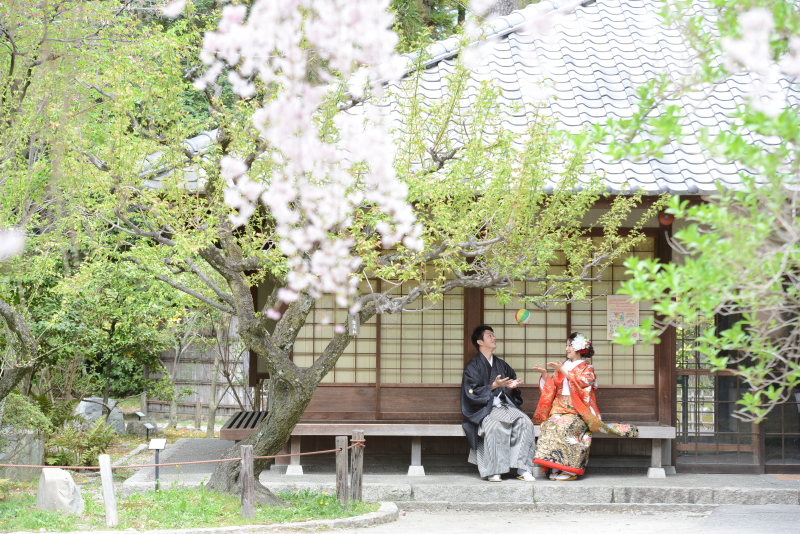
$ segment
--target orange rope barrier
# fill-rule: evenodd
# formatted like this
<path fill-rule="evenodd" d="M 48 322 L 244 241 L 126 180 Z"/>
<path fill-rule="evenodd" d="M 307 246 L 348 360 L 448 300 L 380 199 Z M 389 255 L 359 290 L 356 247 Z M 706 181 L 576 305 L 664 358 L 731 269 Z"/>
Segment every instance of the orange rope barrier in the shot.
<path fill-rule="evenodd" d="M 213 460 L 150 464 L 122 465 L 114 465 L 110 467 L 113 469 L 137 468 L 173 466 L 199 464 L 224 462 L 231 461 L 239 461 L 243 458 L 239 457 L 237 458 L 219 459 Z M 99 470 L 100 466 L 67 466 L 45 465 L 30 465 L 0 464 L 0 467 L 42 468 L 55 468 L 81 470 Z M 256 456 L 252 459 L 270 459 L 274 458 L 320 454 L 342 451 L 338 447 L 337 449 L 300 453 L 264 456 Z M 357 446 L 365 446 L 360 443 L 355 443 L 350 448 Z"/>

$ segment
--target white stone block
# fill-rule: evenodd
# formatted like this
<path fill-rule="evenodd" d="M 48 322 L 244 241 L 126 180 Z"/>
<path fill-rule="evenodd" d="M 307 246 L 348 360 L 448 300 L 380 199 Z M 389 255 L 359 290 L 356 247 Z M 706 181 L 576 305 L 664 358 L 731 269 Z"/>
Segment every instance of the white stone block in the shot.
<path fill-rule="evenodd" d="M 408 476 L 425 476 L 424 466 L 419 465 L 419 466 L 410 465 L 409 468 L 408 472 Z"/>
<path fill-rule="evenodd" d="M 647 478 L 666 478 L 666 473 L 664 468 L 659 468 L 652 467 L 648 469 L 648 471 Z"/>
<path fill-rule="evenodd" d="M 54 468 L 44 468 L 39 481 L 36 503 L 37 508 L 45 510 L 59 511 L 67 513 L 79 515 L 83 513 L 85 506 L 84 500 L 70 473 L 62 469 Z"/>
<path fill-rule="evenodd" d="M 303 470 L 302 465 L 287 465 L 286 475 L 297 476 L 303 475 Z"/>

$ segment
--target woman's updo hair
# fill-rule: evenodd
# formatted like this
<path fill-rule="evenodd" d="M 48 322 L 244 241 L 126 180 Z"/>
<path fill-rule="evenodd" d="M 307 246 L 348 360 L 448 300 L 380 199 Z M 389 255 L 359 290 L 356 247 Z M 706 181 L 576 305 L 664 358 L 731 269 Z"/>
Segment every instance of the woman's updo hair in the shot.
<path fill-rule="evenodd" d="M 591 358 L 594 354 L 594 349 L 589 340 L 582 334 L 578 332 L 573 332 L 568 336 L 567 341 L 583 358 Z"/>

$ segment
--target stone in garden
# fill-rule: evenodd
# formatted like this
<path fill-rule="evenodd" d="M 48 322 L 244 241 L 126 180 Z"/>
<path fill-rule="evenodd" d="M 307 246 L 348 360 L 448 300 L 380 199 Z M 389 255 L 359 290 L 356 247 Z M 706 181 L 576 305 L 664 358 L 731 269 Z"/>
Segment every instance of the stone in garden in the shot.
<path fill-rule="evenodd" d="M 70 473 L 62 469 L 56 468 L 44 468 L 40 477 L 36 501 L 37 508 L 45 510 L 57 511 L 79 515 L 83 513 L 85 505 L 84 500 Z"/>
<path fill-rule="evenodd" d="M 75 411 L 76 415 L 79 415 L 90 425 L 100 418 L 105 417 L 103 403 L 103 399 L 99 397 L 86 397 L 77 406 Z M 111 413 L 106 422 L 118 433 L 121 434 L 125 433 L 125 424 L 123 415 L 117 407 L 115 400 L 109 399 L 108 404 L 111 408 Z"/>
<path fill-rule="evenodd" d="M 147 435 L 147 431 L 143 424 L 147 423 L 152 424 L 154 428 L 148 433 L 151 437 L 162 433 L 162 430 L 156 425 L 155 421 L 149 420 L 137 420 L 135 421 L 128 421 L 127 426 L 127 433 L 136 435 L 145 436 Z"/>
<path fill-rule="evenodd" d="M 44 439 L 40 433 L 32 431 L 15 432 L 14 430 L 3 432 L 3 437 L 7 440 L 7 444 L 0 451 L 0 463 L 4 464 L 27 465 L 44 465 L 45 455 Z M 0 468 L 0 477 L 18 481 L 26 481 L 34 479 L 39 474 L 37 469 L 17 467 Z"/>

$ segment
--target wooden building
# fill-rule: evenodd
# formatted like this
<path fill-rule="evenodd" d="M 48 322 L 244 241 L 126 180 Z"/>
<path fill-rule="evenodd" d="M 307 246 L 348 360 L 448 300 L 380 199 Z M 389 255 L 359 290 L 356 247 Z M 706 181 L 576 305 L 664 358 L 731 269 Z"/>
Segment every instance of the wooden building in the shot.
<path fill-rule="evenodd" d="M 461 422 L 459 394 L 463 366 L 475 353 L 468 336 L 478 324 L 491 324 L 500 342 L 497 351 L 527 383 L 523 388 L 524 409 L 532 413 L 538 398 L 537 373 L 531 368 L 564 355 L 564 340 L 571 331 L 582 331 L 593 341 L 599 385 L 598 402 L 606 420 L 676 426 L 679 437 L 669 445 L 667 465 L 674 465 L 679 472 L 800 472 L 800 412 L 797 404 L 787 404 L 761 425 L 747 425 L 731 415 L 744 386 L 727 371 L 713 373 L 692 349 L 696 325 L 666 331 L 658 346 L 624 349 L 607 341 L 607 295 L 614 294 L 625 277 L 621 262 L 608 269 L 602 281 L 592 284 L 592 300 L 532 313 L 530 324 L 520 326 L 513 318 L 519 304 L 499 305 L 492 291 L 471 289 L 449 293 L 436 307 L 419 312 L 377 316 L 364 325 L 335 368 L 320 385 L 303 419 L 307 421 L 395 422 Z M 663 26 L 657 15 L 658 6 L 634 0 L 600 0 L 588 6 L 554 0 L 537 3 L 494 22 L 489 48 L 475 78 L 495 80 L 507 102 L 526 104 L 535 97 L 533 89 L 544 77 L 552 82 L 556 96 L 548 108 L 564 128 L 576 130 L 612 117 L 630 117 L 637 102 L 636 87 L 660 71 L 680 76 L 691 70 L 690 56 L 677 30 Z M 714 160 L 704 154 L 695 135 L 702 127 L 725 128 L 730 113 L 742 99 L 740 86 L 748 81 L 743 74 L 705 94 L 687 96 L 679 104 L 690 110 L 685 143 L 666 146 L 662 157 L 645 161 L 614 161 L 598 153 L 586 170 L 605 174 L 608 191 L 619 195 L 628 187 L 641 188 L 649 194 L 672 193 L 702 201 L 702 195 L 716 191 L 716 183 L 735 188 L 740 181 L 738 165 Z M 308 366 L 331 338 L 333 326 L 321 324 L 323 315 L 341 322 L 329 300 L 321 299 L 294 346 L 294 362 Z M 459 51 L 453 38 L 430 46 L 422 87 L 433 98 L 439 95 Z M 650 456 L 648 440 L 602 440 L 593 445 L 592 457 L 625 458 L 625 465 L 635 465 L 634 457 Z M 669 262 L 678 261 L 667 241 L 674 228 L 654 220 L 648 224 L 646 241 L 633 253 Z M 465 461 L 468 450 L 465 438 L 423 438 L 423 453 Z M 409 454 L 410 440 L 375 437 L 366 454 Z M 552 40 L 531 33 L 531 21 L 557 12 L 564 16 Z M 326 438 L 304 437 L 304 450 L 327 448 Z M 641 320 L 653 314 L 647 303 L 640 303 Z M 251 383 L 264 376 L 251 361 Z M 517 116 L 509 117 L 509 127 L 525 128 Z M 599 204 L 592 213 L 599 215 L 604 207 Z"/>

